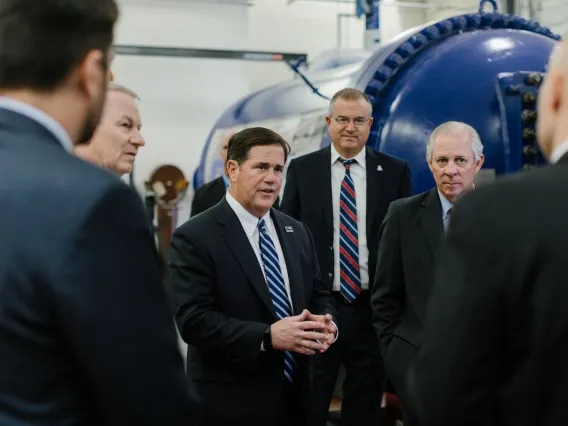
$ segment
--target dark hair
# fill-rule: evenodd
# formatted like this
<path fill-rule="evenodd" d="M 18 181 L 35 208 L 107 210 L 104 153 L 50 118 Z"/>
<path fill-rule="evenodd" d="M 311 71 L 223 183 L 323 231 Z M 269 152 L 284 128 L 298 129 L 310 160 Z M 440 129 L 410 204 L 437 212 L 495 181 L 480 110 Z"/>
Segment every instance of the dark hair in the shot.
<path fill-rule="evenodd" d="M 286 161 L 291 149 L 289 144 L 277 133 L 269 129 L 261 127 L 255 127 L 251 128 L 248 128 L 236 133 L 228 140 L 227 161 L 232 160 L 236 161 L 238 164 L 242 164 L 248 158 L 248 154 L 251 148 L 255 146 L 280 145 L 283 149 Z"/>
<path fill-rule="evenodd" d="M 119 15 L 118 8 L 114 0 L 0 0 L 0 89 L 15 89 L 26 88 L 41 91 L 50 91 L 60 85 L 70 73 L 84 58 L 90 50 L 101 50 L 104 58 L 103 68 L 108 68 L 108 58 L 114 35 L 114 27 Z"/>

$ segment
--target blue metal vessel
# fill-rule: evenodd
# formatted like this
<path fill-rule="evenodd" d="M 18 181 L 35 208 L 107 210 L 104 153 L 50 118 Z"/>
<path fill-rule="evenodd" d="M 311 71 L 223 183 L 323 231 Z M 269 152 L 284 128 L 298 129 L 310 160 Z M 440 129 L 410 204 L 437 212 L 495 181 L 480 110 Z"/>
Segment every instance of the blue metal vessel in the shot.
<path fill-rule="evenodd" d="M 218 159 L 221 140 L 228 131 L 259 125 L 271 128 L 284 136 L 292 145 L 294 157 L 330 144 L 326 131 L 325 118 L 329 98 L 338 90 L 345 87 L 355 87 L 365 92 L 372 101 L 374 121 L 368 145 L 408 161 L 412 170 L 414 190 L 417 194 L 432 187 L 434 183 L 425 159 L 425 147 L 429 134 L 437 125 L 450 120 L 465 121 L 477 129 L 484 145 L 486 160 L 479 179 L 491 179 L 499 175 L 540 166 L 544 161 L 536 146 L 535 126 L 537 93 L 551 52 L 560 37 L 536 22 L 505 14 L 480 12 L 453 17 L 406 31 L 379 48 L 367 59 L 362 62 L 308 74 L 307 78 L 317 91 L 300 79 L 282 83 L 253 93 L 238 101 L 222 114 L 214 126 L 207 140 L 200 165 L 194 177 L 194 185 L 198 186 L 218 176 L 222 170 Z"/>

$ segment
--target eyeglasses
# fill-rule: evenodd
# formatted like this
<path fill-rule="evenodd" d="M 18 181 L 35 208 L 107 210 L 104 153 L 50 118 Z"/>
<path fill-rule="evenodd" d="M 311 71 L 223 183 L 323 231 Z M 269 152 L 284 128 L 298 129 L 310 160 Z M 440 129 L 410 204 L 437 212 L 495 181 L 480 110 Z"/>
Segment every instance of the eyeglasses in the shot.
<path fill-rule="evenodd" d="M 358 117 L 353 120 L 354 125 L 358 127 L 365 125 L 369 120 L 371 118 L 369 118 Z M 345 117 L 340 117 L 338 118 L 334 117 L 334 120 L 339 124 L 345 126 L 347 126 L 351 121 L 349 118 Z"/>

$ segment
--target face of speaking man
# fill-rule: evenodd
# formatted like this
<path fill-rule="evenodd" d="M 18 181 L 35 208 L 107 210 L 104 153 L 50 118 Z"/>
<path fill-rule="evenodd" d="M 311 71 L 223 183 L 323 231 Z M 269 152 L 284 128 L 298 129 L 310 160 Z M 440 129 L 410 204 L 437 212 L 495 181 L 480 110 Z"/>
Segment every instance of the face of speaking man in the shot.
<path fill-rule="evenodd" d="M 245 160 L 239 164 L 234 160 L 228 160 L 227 165 L 227 170 L 231 183 L 230 191 L 232 196 L 248 211 L 255 216 L 261 218 L 271 209 L 280 191 L 283 179 L 285 160 L 285 153 L 283 147 L 277 143 L 270 145 L 257 145 L 251 147 Z"/>

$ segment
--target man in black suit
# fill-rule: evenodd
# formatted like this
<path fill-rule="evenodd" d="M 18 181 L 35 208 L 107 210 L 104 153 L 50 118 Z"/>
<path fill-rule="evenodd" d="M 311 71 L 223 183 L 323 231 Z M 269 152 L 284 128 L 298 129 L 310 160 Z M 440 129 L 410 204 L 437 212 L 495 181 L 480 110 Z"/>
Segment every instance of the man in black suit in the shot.
<path fill-rule="evenodd" d="M 548 426 L 568 424 L 568 312 L 567 260 L 568 230 L 566 223 L 568 213 L 568 46 L 565 40 L 555 52 L 539 94 L 537 132 L 542 153 L 553 163 L 550 167 L 500 179 L 469 194 L 456 204 L 447 236 L 440 253 L 439 268 L 430 300 L 424 326 L 424 341 L 409 375 L 409 384 L 421 426 L 472 425 L 510 426 Z"/>
<path fill-rule="evenodd" d="M 396 394 L 403 401 L 404 424 L 411 426 L 416 424 L 415 414 L 409 402 L 406 380 L 407 371 L 423 339 L 422 324 L 427 300 L 434 276 L 438 244 L 448 224 L 454 202 L 463 194 L 473 188 L 474 180 L 484 161 L 483 147 L 478 134 L 470 125 L 458 122 L 447 122 L 439 126 L 432 132 L 426 147 L 426 159 L 437 185 L 432 189 L 420 194 L 393 202 L 381 227 L 377 267 L 371 300 L 373 318 L 388 376 L 395 389 Z"/>
<path fill-rule="evenodd" d="M 212 207 L 222 200 L 229 187 L 229 179 L 226 173 L 228 173 L 225 166 L 223 175 L 203 185 L 196 190 L 193 197 L 190 218 Z M 234 133 L 232 132 L 224 137 L 221 152 L 221 158 L 224 166 L 226 163 L 228 142 L 230 138 Z M 273 207 L 275 208 L 279 208 L 279 198 L 277 197 Z"/>
<path fill-rule="evenodd" d="M 229 187 L 229 181 L 226 170 L 226 163 L 228 142 L 230 138 L 234 133 L 231 132 L 224 137 L 220 154 L 222 162 L 224 166 L 224 171 L 222 175 L 203 185 L 195 191 L 192 202 L 190 217 L 192 217 L 208 209 L 221 201 Z"/>
<path fill-rule="evenodd" d="M 197 388 L 199 399 L 194 402 L 207 419 L 207 425 L 230 425 L 305 426 L 305 410 L 310 404 L 310 383 L 307 369 L 308 355 L 325 351 L 337 336 L 335 321 L 337 315 L 333 299 L 321 279 L 312 236 L 305 225 L 272 208 L 275 199 L 280 190 L 289 146 L 276 132 L 262 128 L 249 128 L 236 134 L 229 140 L 227 169 L 231 188 L 220 203 L 188 221 L 176 230 L 172 238 L 168 257 L 170 285 L 176 307 L 175 316 L 181 336 L 188 345 L 187 374 L 189 382 Z"/>
<path fill-rule="evenodd" d="M 190 218 L 212 207 L 222 200 L 229 186 L 227 175 L 222 175 L 201 186 L 196 190 L 192 201 Z"/>
<path fill-rule="evenodd" d="M 107 59 L 119 10 L 113 0 L 5 0 L 0 3 L 0 178 L 0 350 L 0 424 L 19 425 L 192 425 L 181 356 L 174 325 L 168 309 L 157 256 L 140 198 L 117 177 L 74 156 L 73 146 L 90 139 L 98 123 L 105 98 L 108 76 Z"/>
<path fill-rule="evenodd" d="M 312 426 L 326 425 L 330 403 L 341 364 L 345 366 L 346 376 L 343 388 L 341 418 L 344 425 L 376 425 L 385 381 L 385 374 L 372 321 L 369 300 L 369 283 L 373 282 L 378 242 L 378 229 L 391 202 L 412 194 L 410 172 L 407 163 L 366 147 L 372 121 L 372 106 L 364 94 L 357 89 L 347 88 L 336 93 L 330 102 L 327 123 L 332 145 L 318 151 L 296 158 L 290 162 L 281 207 L 284 212 L 305 223 L 313 234 L 322 274 L 338 305 L 342 332 L 336 344 L 325 353 L 314 357 L 312 365 L 315 397 Z"/>

